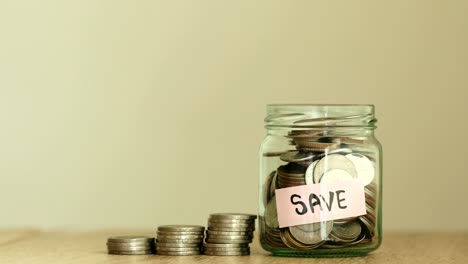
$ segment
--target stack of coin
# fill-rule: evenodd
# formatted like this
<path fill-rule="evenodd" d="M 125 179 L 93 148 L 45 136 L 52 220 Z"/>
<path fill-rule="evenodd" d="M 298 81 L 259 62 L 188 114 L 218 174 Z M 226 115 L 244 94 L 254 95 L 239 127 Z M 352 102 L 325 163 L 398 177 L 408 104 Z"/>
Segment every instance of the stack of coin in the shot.
<path fill-rule="evenodd" d="M 108 254 L 130 255 L 134 255 L 153 254 L 154 252 L 154 237 L 138 236 L 117 236 L 108 238 L 107 242 Z"/>
<path fill-rule="evenodd" d="M 376 185 L 372 183 L 373 184 L 366 185 L 365 190 L 366 210 L 367 214 L 359 217 L 359 219 L 362 223 L 364 225 L 368 240 L 369 239 L 370 240 L 374 237 L 375 233 L 375 228 L 377 223 L 376 212 L 377 202 L 376 198 L 378 194 L 377 193 L 377 189 Z"/>
<path fill-rule="evenodd" d="M 289 164 L 282 166 L 280 166 L 277 170 L 277 183 L 279 187 L 280 188 L 284 188 L 296 186 L 300 185 L 304 185 L 306 184 L 304 176 L 305 172 L 305 167 L 298 165 L 295 163 L 289 163 Z"/>
<path fill-rule="evenodd" d="M 237 256 L 250 255 L 250 250 L 249 243 L 251 243 L 253 239 L 253 233 L 255 229 L 255 223 L 256 215 L 227 213 L 221 213 L 219 214 L 211 214 L 208 220 L 208 225 L 205 242 L 203 247 L 205 255 L 222 256 Z"/>
<path fill-rule="evenodd" d="M 204 226 L 188 225 L 167 225 L 158 227 L 156 247 L 157 254 L 161 255 L 182 256 L 197 255 L 201 254 L 202 243 L 204 236 Z"/>
<path fill-rule="evenodd" d="M 375 235 L 377 220 L 376 214 L 378 189 L 374 181 L 375 171 L 374 159 L 356 146 L 363 144 L 363 140 L 347 137 L 335 137 L 316 131 L 292 131 L 288 134 L 297 149 L 278 154 L 286 164 L 280 166 L 274 171 L 269 174 L 264 185 L 263 198 L 265 209 L 264 215 L 260 218 L 261 240 L 264 245 L 276 248 L 290 247 L 288 248 L 307 250 L 317 248 L 343 248 L 358 244 L 369 243 Z M 365 187 L 365 197 L 367 214 L 362 216 L 283 228 L 279 228 L 277 217 L 275 189 L 285 188 L 308 184 L 314 184 L 337 180 L 347 180 L 350 179 L 360 179 Z"/>
<path fill-rule="evenodd" d="M 265 220 L 266 216 L 262 217 L 264 216 L 260 217 L 260 222 L 261 226 L 260 227 L 263 232 L 262 231 L 263 234 L 260 239 L 262 240 L 263 244 L 266 244 L 275 247 L 284 247 L 286 246 L 283 242 L 281 238 L 281 231 L 278 226 L 274 227 L 271 227 L 267 225 Z"/>

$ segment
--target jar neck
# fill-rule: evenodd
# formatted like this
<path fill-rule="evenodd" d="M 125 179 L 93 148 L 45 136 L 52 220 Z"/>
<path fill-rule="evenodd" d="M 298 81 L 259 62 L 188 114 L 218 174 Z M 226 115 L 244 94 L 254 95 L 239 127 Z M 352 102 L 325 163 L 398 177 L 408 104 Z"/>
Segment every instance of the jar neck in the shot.
<path fill-rule="evenodd" d="M 291 135 L 302 136 L 300 135 L 309 136 L 315 135 L 323 137 L 330 136 L 373 136 L 377 120 L 374 116 L 374 105 L 267 105 L 267 116 L 265 119 L 265 125 L 268 135 L 273 135 L 286 136 Z"/>
<path fill-rule="evenodd" d="M 344 136 L 349 137 L 374 137 L 374 130 L 362 129 L 347 129 L 325 128 L 327 129 L 315 130 L 300 130 L 300 131 L 304 133 L 304 136 L 309 135 L 311 136 L 330 137 Z M 289 136 L 293 133 L 297 133 L 299 130 L 293 129 L 288 130 L 280 129 L 267 129 L 267 136 Z"/>

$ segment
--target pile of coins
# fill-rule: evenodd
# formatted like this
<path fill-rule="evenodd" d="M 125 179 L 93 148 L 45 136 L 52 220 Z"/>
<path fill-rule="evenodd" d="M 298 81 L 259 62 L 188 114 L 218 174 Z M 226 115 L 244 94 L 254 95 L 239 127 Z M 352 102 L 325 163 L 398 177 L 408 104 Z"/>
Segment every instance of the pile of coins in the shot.
<path fill-rule="evenodd" d="M 159 226 L 157 234 L 156 248 L 157 254 L 162 255 L 179 256 L 200 255 L 202 251 L 202 246 L 204 235 L 204 226 L 188 225 L 166 225 L 164 226 Z"/>
<path fill-rule="evenodd" d="M 135 255 L 154 254 L 154 237 L 134 236 L 117 236 L 108 238 L 107 242 L 108 254 L 129 255 Z"/>
<path fill-rule="evenodd" d="M 375 235 L 377 220 L 376 214 L 378 189 L 374 181 L 376 169 L 374 163 L 375 157 L 358 147 L 365 142 L 355 138 L 324 135 L 310 131 L 290 131 L 289 136 L 296 147 L 296 150 L 276 154 L 287 164 L 279 166 L 275 171 L 270 173 L 264 185 L 263 196 L 265 207 L 264 215 L 260 219 L 262 231 L 262 244 L 275 248 L 287 248 L 303 250 L 308 250 L 318 248 L 343 248 L 372 242 Z M 360 179 L 364 185 L 367 214 L 362 216 L 283 228 L 279 228 L 276 207 L 275 189 L 277 189 L 309 184 L 314 184 L 339 180 L 343 181 L 349 179 Z M 272 157 L 276 156 L 269 153 L 265 157 Z"/>
<path fill-rule="evenodd" d="M 206 238 L 203 246 L 204 250 L 203 251 L 205 255 L 220 256 L 239 256 L 250 255 L 250 250 L 249 243 L 251 243 L 253 239 L 253 233 L 255 229 L 255 223 L 256 215 L 242 214 L 235 214 L 227 213 L 225 214 L 211 214 L 208 220 L 208 227 L 206 231 Z"/>

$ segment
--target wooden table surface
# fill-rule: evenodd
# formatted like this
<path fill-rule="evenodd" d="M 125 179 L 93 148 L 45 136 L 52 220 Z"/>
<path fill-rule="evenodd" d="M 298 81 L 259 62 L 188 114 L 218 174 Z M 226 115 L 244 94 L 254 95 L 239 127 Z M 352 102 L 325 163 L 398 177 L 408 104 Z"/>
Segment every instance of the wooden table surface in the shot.
<path fill-rule="evenodd" d="M 31 229 L 32 230 L 0 230 L 0 264 L 17 264 L 35 263 L 39 264 L 68 263 L 182 263 L 265 263 L 271 264 L 280 263 L 345 263 L 349 264 L 358 263 L 435 263 L 439 264 L 446 263 L 468 264 L 468 233 L 384 233 L 384 241 L 380 249 L 364 257 L 322 259 L 273 257 L 261 249 L 256 238 L 252 246 L 252 256 L 239 257 L 190 256 L 186 257 L 159 256 L 155 255 L 135 256 L 107 255 L 106 250 L 106 240 L 108 236 L 129 234 L 142 235 L 152 235 L 152 232 L 109 231 L 91 232 L 75 232 L 65 231 L 43 232 Z"/>

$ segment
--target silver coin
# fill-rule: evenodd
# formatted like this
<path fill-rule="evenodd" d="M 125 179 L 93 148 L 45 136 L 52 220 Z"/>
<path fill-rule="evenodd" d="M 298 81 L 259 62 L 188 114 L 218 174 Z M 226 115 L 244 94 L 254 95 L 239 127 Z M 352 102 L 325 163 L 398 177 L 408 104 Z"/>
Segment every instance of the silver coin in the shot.
<path fill-rule="evenodd" d="M 210 237 L 212 236 L 205 238 L 205 241 L 252 241 L 253 239 L 253 237 L 236 237 L 222 236 Z M 212 242 L 215 243 L 217 242 Z M 250 242 L 245 242 L 248 243 Z"/>
<path fill-rule="evenodd" d="M 273 247 L 286 247 L 286 246 L 281 239 L 281 238 L 272 237 L 268 235 L 264 235 L 261 240 L 262 242 L 263 243 Z"/>
<path fill-rule="evenodd" d="M 114 237 L 109 237 L 107 241 L 113 243 L 135 243 L 139 242 L 144 243 L 150 243 L 154 242 L 154 237 L 144 236 L 112 236 Z"/>
<path fill-rule="evenodd" d="M 315 155 L 313 153 L 307 152 L 294 151 L 290 151 L 282 154 L 280 157 L 281 160 L 287 162 L 296 162 L 300 161 L 309 160 L 313 159 Z"/>
<path fill-rule="evenodd" d="M 223 252 L 230 251 L 248 251 L 251 249 L 248 246 L 246 247 L 206 247 L 202 250 L 205 251 L 225 251 Z M 222 243 L 221 245 L 223 245 Z"/>
<path fill-rule="evenodd" d="M 184 247 L 193 248 L 199 247 L 203 244 L 201 243 L 169 243 L 159 242 L 155 245 L 158 247 L 165 247 L 172 248 L 177 247 L 186 248 Z"/>
<path fill-rule="evenodd" d="M 147 250 L 151 250 L 153 247 L 153 245 L 139 246 L 113 246 L 107 245 L 108 250 L 123 251 L 136 251 Z"/>
<path fill-rule="evenodd" d="M 351 149 L 347 148 L 340 148 L 338 149 L 333 149 L 321 151 L 318 151 L 321 153 L 313 152 L 317 154 L 315 154 L 315 160 L 311 160 L 301 161 L 295 162 L 305 167 L 309 167 L 312 163 L 323 158 L 324 157 L 328 155 L 335 154 L 340 154 L 344 155 L 349 154 L 353 152 Z"/>
<path fill-rule="evenodd" d="M 175 236 L 182 235 L 202 235 L 203 233 L 203 231 L 199 232 L 201 231 L 157 231 L 157 234 L 160 235 L 177 235 Z"/>
<path fill-rule="evenodd" d="M 112 242 L 107 242 L 106 245 L 110 247 L 138 247 L 149 246 L 154 245 L 154 242 L 127 242 L 129 243 L 124 242 L 120 243 Z"/>
<path fill-rule="evenodd" d="M 207 230 L 206 233 L 208 235 L 216 235 L 233 236 L 253 236 L 253 232 L 251 231 L 252 232 L 230 231 L 219 231 Z"/>
<path fill-rule="evenodd" d="M 250 252 L 225 252 L 219 251 L 215 252 L 209 251 L 205 251 L 204 253 L 205 255 L 218 256 L 243 256 L 250 255 Z"/>
<path fill-rule="evenodd" d="M 249 247 L 248 243 L 231 243 L 233 244 L 225 243 L 221 244 L 213 243 L 204 243 L 203 246 L 205 248 L 215 247 L 216 248 L 237 248 L 241 247 L 246 248 L 244 247 Z"/>
<path fill-rule="evenodd" d="M 218 223 L 210 223 L 212 222 L 208 223 L 208 228 L 213 227 L 219 227 L 236 228 L 251 228 L 255 226 L 251 224 L 236 224 Z"/>
<path fill-rule="evenodd" d="M 369 199 L 373 199 L 374 201 L 374 203 L 378 195 L 377 191 L 374 191 L 367 188 L 367 185 L 365 189 L 364 188 L 365 194 Z"/>
<path fill-rule="evenodd" d="M 305 179 L 302 179 L 299 181 L 290 180 L 286 179 L 278 179 L 277 183 L 279 188 L 283 188 L 287 187 L 296 186 L 304 185 L 306 184 Z"/>
<path fill-rule="evenodd" d="M 366 227 L 367 231 L 370 236 L 374 236 L 375 232 L 375 224 L 370 220 L 366 217 L 364 216 L 360 216 L 359 219 L 364 225 Z"/>
<path fill-rule="evenodd" d="M 375 169 L 373 163 L 365 156 L 361 154 L 356 153 L 352 153 L 345 156 L 352 161 L 356 168 L 358 177 L 362 182 L 365 186 L 371 183 L 373 180 L 375 176 Z"/>
<path fill-rule="evenodd" d="M 265 152 L 264 154 L 263 152 L 263 157 L 276 157 L 280 156 L 285 152 Z"/>
<path fill-rule="evenodd" d="M 279 228 L 278 218 L 277 213 L 276 200 L 274 196 L 269 203 L 267 205 L 265 209 L 265 221 L 266 225 L 270 228 Z"/>
<path fill-rule="evenodd" d="M 365 235 L 361 234 L 359 238 L 357 240 L 350 242 L 343 243 L 337 244 L 325 244 L 319 247 L 322 248 L 333 249 L 337 249 L 351 246 L 363 243 L 365 243 L 366 237 Z"/>
<path fill-rule="evenodd" d="M 317 160 L 313 162 L 307 167 L 307 169 L 305 173 L 305 180 L 306 184 L 312 184 L 314 183 L 313 176 L 314 169 L 316 165 L 319 161 L 320 160 Z"/>
<path fill-rule="evenodd" d="M 252 239 L 221 239 L 207 238 L 204 240 L 208 243 L 217 243 L 222 244 L 224 243 L 229 244 L 233 244 L 238 243 L 240 244 L 245 243 L 251 243 L 252 241 Z"/>
<path fill-rule="evenodd" d="M 256 219 L 258 215 L 239 213 L 216 213 L 214 214 L 210 214 L 210 218 L 214 218 L 231 219 Z"/>
<path fill-rule="evenodd" d="M 245 224 L 250 225 L 255 224 L 255 220 L 249 219 L 224 219 L 217 218 L 213 219 L 208 219 L 208 223 L 211 224 Z"/>
<path fill-rule="evenodd" d="M 293 166 L 291 166 L 295 163 L 290 163 L 287 165 L 283 165 L 277 168 L 277 171 L 278 177 L 281 176 L 295 178 L 304 178 L 305 168 L 302 168 L 304 167 L 299 165 Z"/>
<path fill-rule="evenodd" d="M 334 224 L 332 229 L 331 234 L 332 235 L 342 241 L 348 242 L 349 241 L 353 241 L 357 239 L 361 233 L 362 229 L 360 223 L 357 221 L 353 221 L 348 223 L 342 224 Z"/>
<path fill-rule="evenodd" d="M 306 148 L 321 150 L 326 150 L 338 148 L 341 144 L 338 142 L 318 142 L 317 140 L 309 138 L 295 138 L 293 139 L 296 144 L 297 145 L 301 147 Z"/>
<path fill-rule="evenodd" d="M 187 244 L 199 243 L 203 242 L 203 239 L 169 239 L 163 238 L 165 239 L 159 238 L 157 243 L 170 243 Z"/>
<path fill-rule="evenodd" d="M 182 240 L 191 239 L 195 239 L 204 238 L 204 236 L 203 234 L 199 235 L 168 235 L 158 234 L 157 238 L 160 239 L 175 239 Z"/>
<path fill-rule="evenodd" d="M 358 217 L 347 217 L 349 218 L 344 218 L 333 220 L 334 221 L 334 225 L 337 224 L 344 224 L 357 220 Z"/>
<path fill-rule="evenodd" d="M 197 255 L 201 255 L 201 251 L 188 251 L 184 252 L 170 251 L 158 251 L 157 254 L 159 255 L 176 256 L 188 256 Z"/>
<path fill-rule="evenodd" d="M 185 248 L 177 247 L 170 248 L 172 247 L 156 247 L 157 251 L 168 251 L 181 252 L 185 252 L 200 251 L 201 249 L 201 247 L 189 247 Z"/>
<path fill-rule="evenodd" d="M 186 231 L 191 232 L 189 231 L 196 232 L 203 232 L 205 228 L 203 227 L 205 226 L 189 225 L 164 225 L 158 227 L 158 231 L 166 231 L 173 232 L 182 231 Z"/>
<path fill-rule="evenodd" d="M 211 226 L 207 229 L 213 231 L 228 231 L 245 232 L 250 232 L 255 231 L 255 228 L 251 227 L 246 228 L 244 227 L 215 227 Z"/>
<path fill-rule="evenodd" d="M 276 188 L 276 184 L 277 176 L 276 171 L 273 171 L 269 176 L 265 184 L 264 189 L 264 204 L 267 204 L 271 199 L 274 196 Z"/>
<path fill-rule="evenodd" d="M 284 183 L 290 183 L 301 184 L 301 183 L 305 184 L 305 178 L 303 177 L 292 177 L 281 175 L 279 174 L 277 178 L 277 182 L 279 183 L 283 182 Z"/>
<path fill-rule="evenodd" d="M 365 190 L 365 193 L 371 197 L 376 197 L 378 194 L 377 190 L 373 188 L 369 188 L 367 187 L 373 185 L 371 184 L 370 184 L 366 186 L 364 190 Z"/>
<path fill-rule="evenodd" d="M 353 178 L 347 171 L 340 169 L 331 169 L 333 170 L 326 171 L 322 176 L 320 180 L 321 183 L 336 181 L 341 181 L 352 180 Z"/>
<path fill-rule="evenodd" d="M 289 230 L 294 239 L 304 244 L 309 245 L 316 244 L 326 239 L 330 233 L 333 227 L 333 221 L 328 221 L 326 222 L 322 222 L 321 225 L 320 229 L 309 232 L 303 230 L 304 228 L 305 227 L 300 228 L 296 226 L 290 227 L 289 226 Z M 314 226 L 310 228 L 317 228 Z"/>
<path fill-rule="evenodd" d="M 305 244 L 299 241 L 293 236 L 292 235 L 289 228 L 282 228 L 280 231 L 280 237 L 283 243 L 288 247 L 294 249 L 308 250 L 316 248 L 323 244 L 326 241 L 324 240 L 314 244 Z"/>
<path fill-rule="evenodd" d="M 371 183 L 366 186 L 365 185 L 365 189 L 369 191 L 371 193 L 377 193 L 378 189 L 377 187 L 378 187 L 376 183 L 374 182 Z"/>
<path fill-rule="evenodd" d="M 348 148 L 340 148 L 338 149 L 334 149 L 321 154 L 320 154 L 322 157 L 326 155 L 335 154 L 349 154 L 353 152 L 352 149 Z"/>
<path fill-rule="evenodd" d="M 300 231 L 309 232 L 314 232 L 320 230 L 322 227 L 322 223 L 320 222 L 316 223 L 314 223 L 299 225 L 293 227 L 302 230 Z"/>
<path fill-rule="evenodd" d="M 324 157 L 315 165 L 313 173 L 313 177 L 314 183 L 320 183 L 322 177 L 326 172 L 331 170 L 338 169 L 346 171 L 353 177 L 351 178 L 357 178 L 357 172 L 355 167 L 353 163 L 349 159 L 342 155 L 338 154 L 332 154 Z"/>
<path fill-rule="evenodd" d="M 202 251 L 205 252 L 214 252 L 212 253 L 221 252 L 250 252 L 250 248 L 206 248 Z"/>
<path fill-rule="evenodd" d="M 252 239 L 253 237 L 253 235 L 207 235 L 207 238 L 212 238 L 217 239 L 215 238 L 224 239 L 222 238 L 231 239 Z"/>
<path fill-rule="evenodd" d="M 110 250 L 109 249 L 108 254 L 123 255 L 143 255 L 152 254 L 154 253 L 153 250 L 148 250 L 130 251 L 126 251 L 114 250 Z"/>
<path fill-rule="evenodd" d="M 250 253 L 250 249 L 236 249 L 232 250 L 228 248 L 228 250 L 227 250 L 224 248 L 214 248 L 210 249 L 206 249 L 202 252 L 210 252 L 214 254 L 218 253 L 231 252 L 241 252 Z"/>

